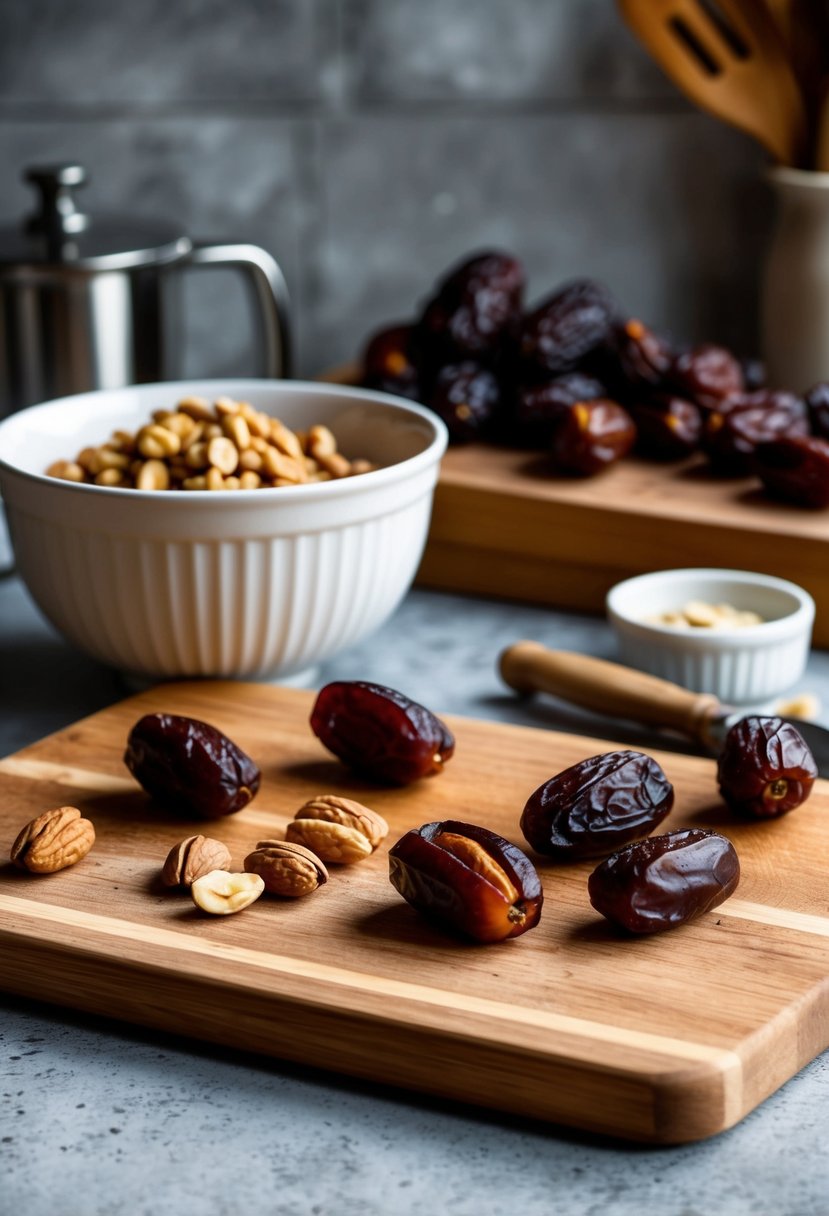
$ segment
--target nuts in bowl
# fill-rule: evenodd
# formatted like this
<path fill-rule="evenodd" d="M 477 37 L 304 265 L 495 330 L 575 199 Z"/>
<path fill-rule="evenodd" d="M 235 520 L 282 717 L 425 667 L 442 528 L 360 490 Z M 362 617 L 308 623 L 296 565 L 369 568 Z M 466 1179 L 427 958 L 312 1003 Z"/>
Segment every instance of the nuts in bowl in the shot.
<path fill-rule="evenodd" d="M 272 488 L 324 481 L 371 471 L 375 466 L 363 458 L 350 460 L 338 450 L 336 437 L 328 427 L 313 423 L 306 432 L 294 432 L 280 420 L 246 402 L 223 395 L 212 403 L 202 396 L 185 396 L 171 409 L 159 408 L 135 431 L 117 428 L 103 444 L 84 447 L 73 460 L 58 459 L 45 470 L 47 475 L 64 480 L 121 489 L 207 491 Z"/>
<path fill-rule="evenodd" d="M 98 660 L 144 678 L 290 676 L 314 666 L 370 633 L 390 616 L 412 582 L 425 543 L 439 463 L 448 439 L 444 423 L 424 407 L 381 393 L 345 386 L 287 381 L 236 380 L 179 382 L 88 393 L 27 408 L 0 423 L 0 483 L 19 572 L 39 607 L 68 640 Z M 182 401 L 225 402 L 225 431 L 204 438 L 228 440 L 207 470 L 192 468 L 206 482 L 178 493 L 104 482 L 74 457 L 107 448 L 115 432 L 128 447 L 144 430 L 141 464 L 130 477 L 147 477 L 146 465 L 156 460 L 174 485 L 179 471 L 162 451 L 171 418 L 153 419 L 154 410 L 179 415 Z M 252 449 L 278 473 L 251 493 L 242 491 L 240 472 L 227 473 L 231 458 L 253 466 Z M 245 445 L 243 420 L 250 434 L 268 418 L 269 437 L 257 436 L 274 454 Z M 84 480 L 46 475 L 60 461 L 80 464 Z M 227 492 L 215 493 L 207 485 L 220 477 Z M 337 458 L 350 462 L 346 475 L 337 475 Z"/>

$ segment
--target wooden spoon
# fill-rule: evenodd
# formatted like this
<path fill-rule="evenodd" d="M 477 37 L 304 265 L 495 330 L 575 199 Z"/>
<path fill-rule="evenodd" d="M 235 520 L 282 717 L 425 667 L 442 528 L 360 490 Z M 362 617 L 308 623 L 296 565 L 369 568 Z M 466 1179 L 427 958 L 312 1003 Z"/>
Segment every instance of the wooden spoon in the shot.
<path fill-rule="evenodd" d="M 792 166 L 806 163 L 808 122 L 802 96 L 779 28 L 764 0 L 619 0 L 619 7 L 628 25 L 676 84 L 697 104 L 757 139 L 779 163 Z"/>

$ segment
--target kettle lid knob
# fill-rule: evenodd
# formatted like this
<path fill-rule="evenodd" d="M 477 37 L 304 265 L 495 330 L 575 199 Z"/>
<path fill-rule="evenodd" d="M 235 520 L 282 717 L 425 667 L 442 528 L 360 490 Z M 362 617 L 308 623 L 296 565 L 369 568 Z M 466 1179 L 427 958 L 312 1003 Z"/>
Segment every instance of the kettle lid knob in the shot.
<path fill-rule="evenodd" d="M 66 163 L 62 164 L 31 166 L 24 171 L 24 179 L 40 191 L 40 211 L 28 217 L 25 226 L 27 234 L 45 236 L 57 256 L 63 241 L 87 230 L 90 222 L 88 216 L 77 209 L 72 190 L 83 185 L 88 181 L 86 170 L 78 164 Z"/>

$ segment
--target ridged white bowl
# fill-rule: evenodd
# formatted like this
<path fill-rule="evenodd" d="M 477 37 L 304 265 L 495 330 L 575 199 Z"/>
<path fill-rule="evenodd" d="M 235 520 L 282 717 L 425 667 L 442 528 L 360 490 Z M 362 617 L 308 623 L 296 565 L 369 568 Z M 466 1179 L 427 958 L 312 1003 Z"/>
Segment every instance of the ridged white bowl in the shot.
<path fill-rule="evenodd" d="M 607 597 L 607 613 L 617 635 L 622 662 L 695 691 L 713 693 L 726 704 L 749 704 L 768 700 L 792 688 L 806 669 L 815 610 L 811 595 L 792 582 L 761 574 L 720 568 L 689 568 L 654 572 L 626 580 L 613 587 Z M 679 629 L 655 623 L 647 618 L 667 611 L 679 609 L 692 600 L 754 610 L 764 619 L 762 624 L 733 630 Z"/>
<path fill-rule="evenodd" d="M 26 409 L 0 423 L 0 483 L 17 565 L 24 582 L 43 613 L 70 641 L 96 659 L 139 676 L 157 678 L 212 676 L 255 678 L 288 676 L 334 655 L 374 630 L 392 614 L 413 581 L 425 543 L 439 464 L 448 438 L 442 421 L 426 409 L 391 396 L 348 387 L 288 381 L 224 380 L 145 385 L 73 396 Z M 84 445 L 100 445 L 115 428 L 137 429 L 155 409 L 172 407 L 183 396 L 196 394 L 212 400 L 221 395 L 242 399 L 298 430 L 319 422 L 331 428 L 347 456 L 364 456 L 382 467 L 369 473 L 334 481 L 251 491 L 152 492 L 80 485 L 45 477 L 43 471 L 54 459 L 73 458 Z"/>

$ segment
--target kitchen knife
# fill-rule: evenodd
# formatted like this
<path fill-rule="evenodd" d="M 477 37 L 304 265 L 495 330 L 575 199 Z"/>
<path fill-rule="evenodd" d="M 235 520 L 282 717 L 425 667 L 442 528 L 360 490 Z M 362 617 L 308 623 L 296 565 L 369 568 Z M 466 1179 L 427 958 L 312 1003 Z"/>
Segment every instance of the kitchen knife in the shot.
<path fill-rule="evenodd" d="M 603 715 L 630 719 L 652 726 L 674 730 L 700 743 L 714 755 L 718 755 L 730 726 L 749 714 L 748 709 L 724 706 L 714 694 L 692 692 L 670 682 L 615 663 L 571 652 L 551 650 L 536 642 L 521 641 L 504 650 L 499 659 L 500 674 L 507 685 L 521 693 L 545 692 Z M 812 750 L 821 777 L 829 777 L 829 729 L 808 721 L 794 720 L 793 724 Z"/>

